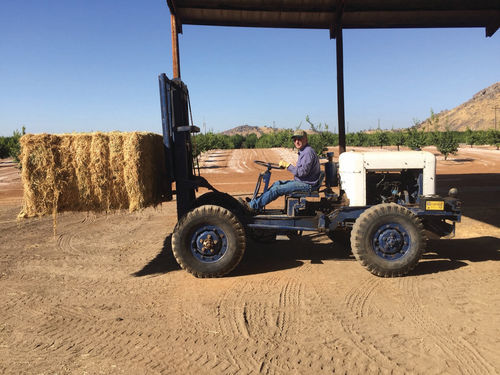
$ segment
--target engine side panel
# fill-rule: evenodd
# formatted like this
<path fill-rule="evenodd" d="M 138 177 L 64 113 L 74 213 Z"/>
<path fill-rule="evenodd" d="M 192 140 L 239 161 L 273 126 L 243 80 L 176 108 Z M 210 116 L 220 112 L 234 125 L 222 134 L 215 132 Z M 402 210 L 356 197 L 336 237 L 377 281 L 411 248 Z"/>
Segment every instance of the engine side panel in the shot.
<path fill-rule="evenodd" d="M 368 204 L 367 199 L 368 194 L 367 190 L 373 191 L 374 187 L 367 185 L 367 172 L 399 172 L 407 170 L 417 170 L 422 172 L 422 195 L 431 195 L 435 194 L 435 184 L 436 162 L 435 156 L 432 153 L 423 151 L 401 151 L 399 152 L 348 152 L 344 153 L 339 156 L 339 170 L 341 182 L 341 187 L 346 194 L 349 201 L 349 206 L 354 207 L 364 206 Z"/>

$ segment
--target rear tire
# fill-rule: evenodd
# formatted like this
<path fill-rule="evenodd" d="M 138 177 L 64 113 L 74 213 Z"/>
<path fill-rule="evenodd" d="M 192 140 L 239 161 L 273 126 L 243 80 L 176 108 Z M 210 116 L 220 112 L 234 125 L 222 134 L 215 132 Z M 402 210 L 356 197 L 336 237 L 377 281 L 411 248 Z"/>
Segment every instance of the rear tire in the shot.
<path fill-rule="evenodd" d="M 191 210 L 177 223 L 172 236 L 172 248 L 174 256 L 181 267 L 197 277 L 220 277 L 232 271 L 239 263 L 243 257 L 246 245 L 244 228 L 240 221 L 232 212 L 225 208 L 212 205 L 204 205 Z"/>
<path fill-rule="evenodd" d="M 361 214 L 354 224 L 351 236 L 352 252 L 361 265 L 375 275 L 385 277 L 403 276 L 412 270 L 417 264 L 420 259 L 425 248 L 424 228 L 419 218 L 406 208 L 391 202 L 390 204 L 380 204 L 369 208 Z"/>

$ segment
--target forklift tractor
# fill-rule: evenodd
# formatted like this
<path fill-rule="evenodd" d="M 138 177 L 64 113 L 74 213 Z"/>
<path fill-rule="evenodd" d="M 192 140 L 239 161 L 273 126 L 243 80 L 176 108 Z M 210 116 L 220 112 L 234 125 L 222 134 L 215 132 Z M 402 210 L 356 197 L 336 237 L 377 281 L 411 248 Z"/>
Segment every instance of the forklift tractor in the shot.
<path fill-rule="evenodd" d="M 171 201 L 176 194 L 178 221 L 172 234 L 172 248 L 175 258 L 181 267 L 197 277 L 222 277 L 236 268 L 244 255 L 248 237 L 258 241 L 273 241 L 277 235 L 298 236 L 305 231 L 322 232 L 335 242 L 350 246 L 356 259 L 372 274 L 383 277 L 394 277 L 406 275 L 416 266 L 424 251 L 427 237 L 440 238 L 454 235 L 455 225 L 461 218 L 461 203 L 457 197 L 457 188 L 451 188 L 446 198 L 435 194 L 436 160 L 432 153 L 420 151 L 382 152 L 345 152 L 340 155 L 338 164 L 333 161 L 333 153 L 327 153 L 327 161 L 321 174 L 322 183 L 318 190 L 307 193 L 294 193 L 285 197 L 285 206 L 281 209 L 267 209 L 255 215 L 233 197 L 216 189 L 195 170 L 191 133 L 200 132 L 192 123 L 187 86 L 179 79 L 169 80 L 163 73 L 159 77 L 163 135 L 167 169 L 165 196 Z M 272 169 L 280 168 L 277 164 L 264 161 L 254 161 L 265 169 L 259 176 L 253 198 L 268 190 Z M 199 187 L 208 188 L 209 192 L 197 198 L 195 193 Z M 175 181 L 175 192 L 171 187 Z"/>

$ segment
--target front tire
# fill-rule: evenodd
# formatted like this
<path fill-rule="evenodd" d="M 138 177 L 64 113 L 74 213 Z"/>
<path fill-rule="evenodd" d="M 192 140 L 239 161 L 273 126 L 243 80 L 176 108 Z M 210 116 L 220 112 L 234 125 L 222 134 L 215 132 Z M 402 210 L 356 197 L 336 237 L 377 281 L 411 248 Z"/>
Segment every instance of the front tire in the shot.
<path fill-rule="evenodd" d="M 393 277 L 405 275 L 415 267 L 420 259 L 425 248 L 424 228 L 418 217 L 405 207 L 391 203 L 389 204 L 380 204 L 369 208 L 361 214 L 354 224 L 351 237 L 352 252 L 361 265 L 375 275 L 385 277 Z"/>
<path fill-rule="evenodd" d="M 172 235 L 172 248 L 174 256 L 181 267 L 197 277 L 221 277 L 232 271 L 242 259 L 246 245 L 244 228 L 240 221 L 231 211 L 222 207 L 213 205 L 204 205 L 189 211 L 177 224 Z"/>

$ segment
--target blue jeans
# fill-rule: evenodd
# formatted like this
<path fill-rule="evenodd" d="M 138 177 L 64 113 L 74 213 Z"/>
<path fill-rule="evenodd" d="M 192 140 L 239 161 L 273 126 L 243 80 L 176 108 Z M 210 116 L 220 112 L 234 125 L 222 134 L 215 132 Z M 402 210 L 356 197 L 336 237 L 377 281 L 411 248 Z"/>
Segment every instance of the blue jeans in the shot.
<path fill-rule="evenodd" d="M 249 203 L 250 207 L 254 209 L 259 210 L 266 206 L 269 203 L 277 199 L 278 197 L 296 192 L 310 192 L 313 186 L 304 182 L 292 180 L 279 180 L 274 183 L 267 191 Z"/>

